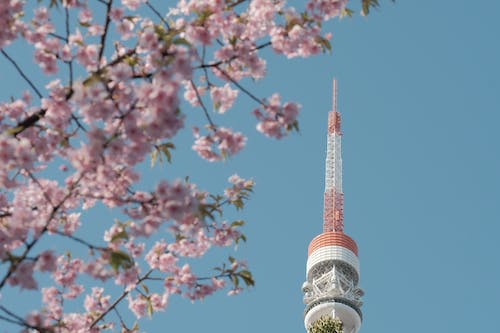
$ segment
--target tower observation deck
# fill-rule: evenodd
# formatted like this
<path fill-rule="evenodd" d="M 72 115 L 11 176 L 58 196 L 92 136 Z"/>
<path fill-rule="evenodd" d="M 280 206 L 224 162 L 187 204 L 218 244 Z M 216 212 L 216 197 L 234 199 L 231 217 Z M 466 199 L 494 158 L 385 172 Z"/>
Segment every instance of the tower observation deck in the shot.
<path fill-rule="evenodd" d="M 302 286 L 303 300 L 306 305 L 304 312 L 304 322 L 306 329 L 310 328 L 319 318 L 327 316 L 341 320 L 343 325 L 343 333 L 357 333 L 361 325 L 362 315 L 361 311 L 363 291 L 358 287 L 360 273 L 359 268 L 358 249 L 355 241 L 344 233 L 344 199 L 342 187 L 341 126 L 341 119 L 340 114 L 337 110 L 337 93 L 336 80 L 333 79 L 333 110 L 328 113 L 328 130 L 325 175 L 324 209 L 323 220 L 323 232 L 311 241 L 308 248 L 308 257 L 306 267 L 306 280 Z"/>

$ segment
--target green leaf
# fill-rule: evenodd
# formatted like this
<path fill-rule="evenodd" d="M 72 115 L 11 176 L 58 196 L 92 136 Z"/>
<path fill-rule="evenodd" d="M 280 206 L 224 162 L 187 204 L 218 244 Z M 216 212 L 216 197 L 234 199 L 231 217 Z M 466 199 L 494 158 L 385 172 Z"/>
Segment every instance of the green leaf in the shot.
<path fill-rule="evenodd" d="M 238 276 L 234 275 L 233 274 L 231 278 L 233 283 L 233 284 L 235 288 L 238 288 L 239 284 L 239 281 Z"/>
<path fill-rule="evenodd" d="M 247 270 L 243 270 L 238 273 L 239 275 L 243 280 L 247 286 L 253 286 L 255 285 L 255 281 L 253 279 L 251 272 L 250 272 Z"/>
<path fill-rule="evenodd" d="M 25 128 L 22 126 L 15 126 L 17 127 L 8 128 L 10 129 L 6 130 L 6 134 L 10 136 L 13 136 L 21 132 Z"/>
<path fill-rule="evenodd" d="M 122 251 L 113 251 L 110 256 L 109 261 L 110 266 L 114 269 L 112 270 L 118 271 L 120 268 L 125 269 L 132 267 L 133 263 L 133 261 L 131 257 L 126 253 Z"/>
<path fill-rule="evenodd" d="M 120 231 L 122 232 L 117 233 L 114 235 L 113 236 L 110 241 L 112 243 L 118 240 L 125 239 L 123 240 L 127 240 L 130 238 L 125 230 Z"/>
<path fill-rule="evenodd" d="M 326 51 L 330 52 L 332 48 L 331 45 L 331 43 L 327 39 L 320 36 L 319 35 L 316 39 L 316 42 L 320 44 L 322 46 L 323 52 L 327 52 Z"/>
<path fill-rule="evenodd" d="M 166 158 L 168 163 L 171 163 L 171 154 L 170 150 L 175 148 L 174 144 L 173 144 L 169 142 L 168 143 L 164 143 L 159 146 L 160 151 L 164 154 Z"/>
<path fill-rule="evenodd" d="M 191 47 L 191 44 L 184 38 L 177 38 L 175 39 L 174 39 L 172 43 L 176 45 L 184 45 L 190 47 Z"/>
<path fill-rule="evenodd" d="M 347 16 L 347 17 L 352 18 L 352 17 L 354 13 L 354 11 L 348 8 L 344 8 L 341 13 L 340 16 L 341 19 Z"/>
<path fill-rule="evenodd" d="M 241 198 L 239 198 L 230 202 L 235 206 L 237 210 L 240 210 L 244 208 L 244 204 Z"/>
<path fill-rule="evenodd" d="M 158 158 L 158 151 L 155 147 L 154 149 L 151 153 L 151 167 L 152 169 L 155 165 Z"/>
<path fill-rule="evenodd" d="M 245 223 L 245 221 L 241 220 L 237 220 L 233 222 L 232 222 L 230 226 L 232 227 L 236 227 L 243 226 Z"/>
<path fill-rule="evenodd" d="M 151 153 L 151 167 L 155 167 L 154 166 L 159 157 L 161 163 L 163 160 L 162 156 L 166 156 L 165 157 L 168 163 L 171 163 L 171 149 L 175 149 L 175 147 L 173 143 L 168 142 L 159 145 L 155 145 L 152 152 Z"/>
<path fill-rule="evenodd" d="M 153 313 L 153 308 L 152 303 L 150 299 L 148 299 L 147 302 L 147 312 L 149 317 L 151 317 Z"/>

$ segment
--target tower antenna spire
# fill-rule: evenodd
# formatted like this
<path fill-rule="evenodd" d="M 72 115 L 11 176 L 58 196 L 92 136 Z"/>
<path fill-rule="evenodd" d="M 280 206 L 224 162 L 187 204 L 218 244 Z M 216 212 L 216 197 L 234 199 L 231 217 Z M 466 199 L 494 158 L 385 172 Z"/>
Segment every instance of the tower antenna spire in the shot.
<path fill-rule="evenodd" d="M 335 77 L 333 80 L 333 111 L 336 112 L 337 112 L 337 82 Z"/>
<path fill-rule="evenodd" d="M 327 153 L 325 167 L 325 182 L 324 205 L 324 215 L 323 232 L 333 231 L 343 232 L 344 203 L 342 187 L 342 167 L 341 144 L 342 131 L 341 130 L 341 118 L 340 114 L 337 110 L 337 83 L 335 77 L 333 80 L 333 110 L 328 113 L 328 128 Z"/>

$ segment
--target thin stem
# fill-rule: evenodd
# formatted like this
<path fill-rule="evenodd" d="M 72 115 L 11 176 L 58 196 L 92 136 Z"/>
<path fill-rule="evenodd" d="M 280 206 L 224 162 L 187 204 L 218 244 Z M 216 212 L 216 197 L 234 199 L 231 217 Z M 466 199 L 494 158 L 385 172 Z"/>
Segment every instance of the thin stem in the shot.
<path fill-rule="evenodd" d="M 228 59 L 215 62 L 207 64 L 202 63 L 200 66 L 193 68 L 196 69 L 205 68 L 216 67 L 220 66 L 222 64 L 229 63 L 234 60 L 238 58 L 238 57 L 236 54 Z M 251 52 L 262 49 L 272 44 L 271 42 L 267 42 L 265 43 L 260 45 L 249 51 Z"/>
<path fill-rule="evenodd" d="M 238 82 L 231 77 L 227 72 L 222 69 L 218 67 L 215 68 L 219 71 L 230 81 L 242 91 L 246 94 L 252 99 L 263 106 L 267 106 L 266 105 L 263 100 L 260 99 L 254 95 L 248 90 L 245 88 Z"/>
<path fill-rule="evenodd" d="M 202 100 L 197 88 L 194 83 L 192 79 L 190 82 L 192 86 L 192 87 L 195 91 L 198 101 L 200 104 L 211 127 L 215 129 L 216 127 L 209 114 L 207 109 Z"/>
<path fill-rule="evenodd" d="M 17 325 L 35 330 L 39 332 L 46 332 L 46 330 L 35 326 L 30 325 L 21 317 L 17 315 L 3 306 L 4 305 L 0 305 L 0 310 L 1 310 L 11 317 L 13 318 L 11 318 L 1 315 L 0 314 L 0 319 Z"/>
<path fill-rule="evenodd" d="M 150 2 L 146 0 L 145 3 L 155 14 L 166 26 L 168 30 L 169 29 L 170 31 L 170 27 L 168 23 L 159 12 L 154 6 L 152 6 Z"/>
<path fill-rule="evenodd" d="M 98 66 L 100 66 L 101 60 L 103 56 L 105 45 L 108 30 L 111 19 L 110 14 L 111 9 L 113 0 L 109 0 L 109 2 L 107 3 L 105 23 L 104 26 L 104 31 L 101 37 L 100 45 L 101 45 L 99 52 L 98 61 Z"/>
<path fill-rule="evenodd" d="M 23 318 L 17 315 L 3 306 L 4 305 L 0 305 L 0 310 L 1 310 L 10 316 L 21 322 L 23 322 Z"/>
<path fill-rule="evenodd" d="M 69 11 L 68 7 L 65 7 L 65 19 L 66 39 L 66 43 L 69 39 L 70 34 L 69 15 Z M 71 91 L 73 88 L 73 60 L 71 60 L 68 62 L 69 74 L 69 85 Z"/>
<path fill-rule="evenodd" d="M 50 197 L 44 189 L 40 182 L 38 180 L 29 170 L 25 169 L 24 169 L 25 171 L 28 175 L 38 186 L 42 192 L 43 195 L 46 200 L 52 207 L 54 209 L 55 207 Z"/>
<path fill-rule="evenodd" d="M 32 81 L 30 80 L 17 63 L 18 62 L 14 61 L 2 48 L 1 52 L 5 58 L 11 62 L 11 64 L 15 67 L 18 72 L 33 90 L 39 98 L 42 98 L 42 94 L 41 93 L 36 87 Z"/>
<path fill-rule="evenodd" d="M 229 6 L 232 8 L 233 8 L 239 5 L 240 4 L 241 4 L 247 1 L 248 0 L 238 0 L 236 1 Z"/>
<path fill-rule="evenodd" d="M 83 177 L 83 173 L 77 180 L 70 188 L 69 192 L 61 200 L 56 206 L 54 206 L 50 214 L 45 222 L 44 228 L 40 231 L 39 235 L 30 242 L 26 244 L 26 247 L 22 254 L 18 257 L 16 262 L 11 262 L 9 269 L 0 282 L 0 290 L 1 290 L 9 278 L 16 270 L 19 264 L 24 261 L 27 257 L 30 251 L 36 244 L 40 239 L 48 230 L 48 226 L 58 211 L 64 203 L 72 194 L 73 189 L 76 187 Z"/>
<path fill-rule="evenodd" d="M 126 290 L 111 304 L 111 305 L 92 322 L 89 328 L 92 328 L 101 320 L 111 311 L 131 292 Z M 152 269 L 151 269 L 142 277 L 138 279 L 137 284 L 141 283 L 142 281 L 146 280 L 153 271 Z"/>
<path fill-rule="evenodd" d="M 61 36 L 54 33 L 48 33 L 48 35 L 49 35 L 56 38 L 61 40 L 67 43 L 68 42 L 68 38 L 66 37 Z"/>
<path fill-rule="evenodd" d="M 24 322 L 22 322 L 6 317 L 2 315 L 0 315 L 0 319 L 7 322 L 21 326 L 25 327 L 25 326 Z"/>
<path fill-rule="evenodd" d="M 90 243 L 79 237 L 68 234 L 66 234 L 58 230 L 54 231 L 53 232 L 53 233 L 70 239 L 74 241 L 84 245 L 88 247 L 89 249 L 94 250 L 105 251 L 108 249 L 106 248 L 101 246 L 97 246 Z"/>
<path fill-rule="evenodd" d="M 122 326 L 126 328 L 126 326 L 122 317 L 119 312 L 117 308 L 116 307 L 113 309 L 116 314 L 118 317 Z"/>
<path fill-rule="evenodd" d="M 46 113 L 47 109 L 40 109 L 33 114 L 21 121 L 16 125 L 10 128 L 5 131 L 8 135 L 16 136 L 21 133 L 28 128 L 36 124 Z M 129 50 L 124 54 L 123 54 L 107 64 L 106 66 L 97 70 L 97 71 L 90 74 L 87 79 L 95 75 L 99 76 L 104 72 L 105 68 L 113 66 L 128 57 L 135 53 L 135 48 Z M 73 90 L 69 90 L 66 94 L 66 100 L 69 100 L 73 94 Z M 2 49 L 2 53 L 4 52 Z"/>

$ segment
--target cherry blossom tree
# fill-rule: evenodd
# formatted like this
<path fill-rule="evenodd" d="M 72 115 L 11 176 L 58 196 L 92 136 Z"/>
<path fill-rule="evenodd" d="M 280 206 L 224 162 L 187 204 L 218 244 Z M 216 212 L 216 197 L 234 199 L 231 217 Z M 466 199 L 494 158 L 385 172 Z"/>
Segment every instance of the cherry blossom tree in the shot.
<path fill-rule="evenodd" d="M 213 272 L 196 273 L 193 264 L 214 247 L 231 247 L 244 239 L 241 220 L 227 221 L 223 213 L 228 207 L 243 208 L 255 184 L 234 174 L 220 194 L 207 192 L 185 179 L 159 179 L 154 188 L 144 188 L 138 166 L 163 160 L 169 162 L 174 150 L 172 140 L 187 124 L 181 107 L 189 104 L 197 109 L 207 126 L 193 129 L 193 148 L 205 161 L 216 162 L 231 157 L 243 149 L 247 139 L 244 134 L 216 125 L 207 106 L 209 100 L 218 114 L 228 112 L 240 94 L 248 95 L 256 104 L 248 114 L 255 119 L 257 131 L 277 140 L 298 129 L 299 104 L 283 100 L 277 92 L 262 98 L 254 95 L 246 85 L 265 76 L 267 67 L 260 50 L 270 47 L 276 55 L 288 58 L 312 56 L 331 49 L 329 33 L 321 28 L 324 22 L 353 12 L 345 7 L 347 0 L 309 0 L 301 10 L 289 7 L 284 0 L 179 0 L 172 9 L 151 0 L 43 0 L 33 3 L 22 0 L 0 0 L 0 32 L 1 66 L 12 66 L 26 84 L 26 91 L 0 102 L 0 295 L 0 320 L 18 326 L 23 332 L 65 332 L 138 331 L 138 322 L 125 320 L 121 312 L 130 310 L 137 319 L 164 310 L 173 294 L 196 301 L 225 288 L 232 295 L 255 283 L 244 262 L 231 257 Z M 77 232 L 86 222 L 83 213 L 97 205 L 104 205 L 118 214 L 114 224 L 103 225 L 101 237 L 84 238 Z M 23 314 L 10 307 L 5 288 L 31 290 L 41 299 L 42 307 Z M 36 68 L 22 68 L 11 50 L 12 45 L 23 45 L 31 52 Z M 86 251 L 56 250 L 48 245 L 63 239 Z M 29 75 L 39 70 L 46 80 L 42 87 L 37 86 Z M 375 0 L 362 0 L 362 13 L 379 5 Z M 79 304 L 80 311 L 68 310 L 70 302 Z M 47 170 L 58 170 L 57 177 L 47 176 Z M 120 288 L 104 288 L 110 281 Z"/>

